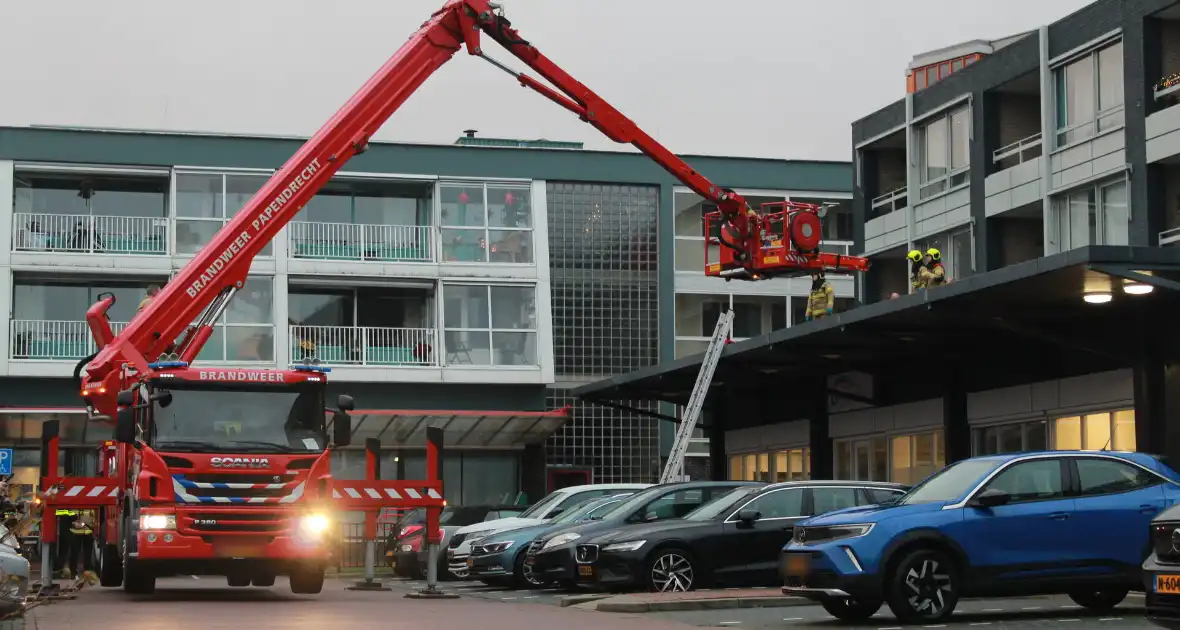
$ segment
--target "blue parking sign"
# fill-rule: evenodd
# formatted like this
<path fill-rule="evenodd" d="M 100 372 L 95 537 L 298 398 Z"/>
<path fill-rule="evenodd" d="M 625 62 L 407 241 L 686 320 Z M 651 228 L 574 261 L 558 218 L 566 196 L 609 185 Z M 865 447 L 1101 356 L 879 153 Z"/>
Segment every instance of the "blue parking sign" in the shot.
<path fill-rule="evenodd" d="M 0 475 L 12 475 L 13 449 L 9 448 L 0 449 Z"/>

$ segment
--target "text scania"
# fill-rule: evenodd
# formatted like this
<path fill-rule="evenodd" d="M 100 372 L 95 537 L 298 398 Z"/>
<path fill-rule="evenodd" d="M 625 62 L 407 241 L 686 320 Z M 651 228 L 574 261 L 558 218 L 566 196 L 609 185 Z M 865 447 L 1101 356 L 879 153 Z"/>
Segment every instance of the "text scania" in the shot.
<path fill-rule="evenodd" d="M 210 461 L 212 467 L 217 468 L 241 468 L 262 469 L 270 467 L 269 459 L 264 457 L 213 457 Z"/>
<path fill-rule="evenodd" d="M 243 230 L 217 257 L 185 291 L 193 299 L 225 269 L 226 265 L 244 249 L 251 238 L 260 234 L 265 226 L 286 206 L 299 190 L 303 188 L 321 168 L 318 158 L 314 158 L 297 174 L 291 182 L 276 195 L 268 205 L 259 212 L 251 222 L 253 235 Z"/>
<path fill-rule="evenodd" d="M 199 373 L 199 380 L 230 381 L 261 382 L 285 382 L 284 375 L 282 372 L 238 371 L 227 371 L 201 370 Z"/>

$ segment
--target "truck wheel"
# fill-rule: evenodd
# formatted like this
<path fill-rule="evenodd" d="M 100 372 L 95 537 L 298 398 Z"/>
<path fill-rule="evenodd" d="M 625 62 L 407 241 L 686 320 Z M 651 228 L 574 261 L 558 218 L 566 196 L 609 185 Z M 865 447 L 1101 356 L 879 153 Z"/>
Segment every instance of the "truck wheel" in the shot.
<path fill-rule="evenodd" d="M 296 594 L 317 594 L 322 591 L 324 580 L 324 567 L 298 567 L 290 574 L 289 579 L 292 592 Z"/>
<path fill-rule="evenodd" d="M 252 581 L 253 585 L 257 587 L 272 587 L 276 581 L 276 576 L 272 574 L 263 575 L 255 576 Z"/>
<path fill-rule="evenodd" d="M 155 592 L 156 585 L 156 576 L 145 571 L 139 566 L 137 562 L 129 558 L 125 558 L 123 569 L 123 587 L 124 591 L 130 594 L 143 595 L 149 595 Z"/>
<path fill-rule="evenodd" d="M 227 575 L 227 582 L 230 587 L 246 587 L 250 586 L 251 582 L 250 576 L 238 575 Z"/>
<path fill-rule="evenodd" d="M 123 582 L 123 576 L 122 565 L 117 545 L 111 544 L 100 543 L 99 562 L 99 577 L 101 586 L 106 587 L 119 587 Z"/>

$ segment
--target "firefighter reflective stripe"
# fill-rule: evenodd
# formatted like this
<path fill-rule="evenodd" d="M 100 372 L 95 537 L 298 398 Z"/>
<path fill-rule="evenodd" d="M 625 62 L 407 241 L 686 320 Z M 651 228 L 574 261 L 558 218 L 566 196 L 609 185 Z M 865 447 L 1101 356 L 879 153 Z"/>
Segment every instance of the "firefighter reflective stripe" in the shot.
<path fill-rule="evenodd" d="M 75 535 L 91 535 L 93 532 L 91 528 L 87 527 L 77 527 L 71 526 L 70 529 L 71 533 Z"/>
<path fill-rule="evenodd" d="M 63 509 L 59 509 L 55 511 L 55 515 L 59 517 L 66 516 L 78 516 L 78 510 Z"/>
<path fill-rule="evenodd" d="M 834 307 L 834 291 L 830 285 L 825 282 L 823 286 L 811 292 L 808 299 L 807 313 L 814 318 L 826 315 L 827 311 Z"/>

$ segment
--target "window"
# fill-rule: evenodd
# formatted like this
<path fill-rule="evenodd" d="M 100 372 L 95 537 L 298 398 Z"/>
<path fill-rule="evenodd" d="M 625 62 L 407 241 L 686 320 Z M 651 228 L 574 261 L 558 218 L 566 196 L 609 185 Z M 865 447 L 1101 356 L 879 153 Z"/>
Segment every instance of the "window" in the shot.
<path fill-rule="evenodd" d="M 66 360 L 81 359 L 94 351 L 92 337 L 84 318 L 85 311 L 96 302 L 102 293 L 115 294 L 116 302 L 107 313 L 117 333 L 134 315 L 149 282 L 112 282 L 93 285 L 57 283 L 35 283 L 18 281 L 13 288 L 11 355 L 13 359 Z"/>
<path fill-rule="evenodd" d="M 242 289 L 237 292 L 216 325 L 211 336 L 198 356 L 199 361 L 247 363 L 273 363 L 275 359 L 274 292 L 272 276 L 250 276 Z"/>
<path fill-rule="evenodd" d="M 885 436 L 876 436 L 871 438 L 837 442 L 835 448 L 837 478 L 854 480 L 889 481 L 889 442 Z"/>
<path fill-rule="evenodd" d="M 1057 459 L 1039 459 L 1015 464 L 1004 470 L 989 483 L 986 488 L 999 490 L 1009 495 L 1012 502 L 1064 498 L 1064 492 L 1061 473 L 1061 462 Z"/>
<path fill-rule="evenodd" d="M 1080 458 L 1076 460 L 1081 495 L 1088 496 L 1126 492 L 1157 485 L 1163 482 L 1161 478 L 1134 465 L 1109 459 Z"/>
<path fill-rule="evenodd" d="M 1057 147 L 1063 147 L 1091 137 L 1100 132 L 1120 126 L 1124 123 L 1123 82 L 1123 50 L 1121 41 L 1083 57 L 1055 70 L 1056 93 Z"/>
<path fill-rule="evenodd" d="M 641 518 L 651 520 L 651 515 L 655 515 L 656 519 L 660 520 L 674 518 L 682 518 L 705 502 L 707 496 L 712 497 L 711 489 L 690 489 L 667 494 L 656 499 L 645 506 L 644 513 L 637 515 Z"/>
<path fill-rule="evenodd" d="M 526 184 L 445 183 L 439 185 L 441 237 L 443 262 L 534 263 L 533 247 L 531 187 Z"/>
<path fill-rule="evenodd" d="M 969 224 L 967 227 L 931 236 L 918 243 L 918 248 L 924 253 L 931 248 L 938 249 L 942 256 L 941 260 L 947 281 L 951 281 L 972 275 L 974 266 L 973 249 L 974 244 L 972 228 Z"/>
<path fill-rule="evenodd" d="M 1126 245 L 1129 241 L 1129 209 L 1125 179 L 1116 182 L 1087 187 L 1059 197 L 1054 198 L 1054 219 L 1056 223 L 1055 233 L 1058 253 L 1089 245 Z"/>
<path fill-rule="evenodd" d="M 869 501 L 874 504 L 878 504 L 890 502 L 905 494 L 900 490 L 891 490 L 872 488 L 866 488 L 865 491 Z"/>
<path fill-rule="evenodd" d="M 940 116 L 925 124 L 919 131 L 921 140 L 921 160 L 920 175 L 922 185 L 918 194 L 921 200 L 967 183 L 969 175 L 969 141 L 971 133 L 971 116 L 969 107 L 962 107 Z"/>
<path fill-rule="evenodd" d="M 1033 421 L 975 428 L 973 432 L 972 442 L 975 456 L 1032 451 L 1046 450 L 1048 441 L 1047 434 L 1047 424 L 1045 420 L 1033 420 Z"/>
<path fill-rule="evenodd" d="M 269 179 L 269 174 L 244 174 L 190 173 L 178 172 L 175 179 L 176 235 L 176 253 L 181 255 L 194 254 L 211 241 L 214 236 L 261 188 Z M 260 252 L 261 256 L 273 256 L 272 244 L 268 242 Z"/>
<path fill-rule="evenodd" d="M 842 254 L 850 254 L 849 247 L 853 238 L 853 224 L 852 203 L 851 199 L 817 198 L 809 198 L 790 196 L 791 201 L 814 204 L 828 207 L 823 222 L 822 238 L 825 243 L 821 245 L 821 250 Z"/>
<path fill-rule="evenodd" d="M 945 450 L 943 444 L 943 432 L 939 430 L 934 432 L 893 437 L 891 441 L 891 481 L 908 485 L 917 484 L 945 466 Z"/>
<path fill-rule="evenodd" d="M 856 488 L 832 488 L 816 487 L 811 489 L 813 504 L 812 513 L 817 515 L 836 510 L 856 506 L 859 502 Z"/>
<path fill-rule="evenodd" d="M 779 296 L 718 295 L 681 293 L 676 295 L 676 350 L 677 358 L 703 352 L 707 347 L 717 322 L 723 312 L 732 309 L 735 315 L 731 338 L 738 340 L 768 334 L 774 330 L 787 327 L 786 310 L 786 298 Z"/>
<path fill-rule="evenodd" d="M 433 260 L 431 219 L 433 212 L 433 183 L 382 180 L 334 179 L 321 189 L 298 213 L 288 229 L 291 257 L 387 261 L 423 262 Z"/>
<path fill-rule="evenodd" d="M 14 249 L 28 251 L 154 255 L 166 255 L 168 243 L 167 200 L 168 180 L 166 176 L 98 175 L 63 174 L 16 170 L 14 174 Z"/>
<path fill-rule="evenodd" d="M 765 494 L 742 507 L 739 511 L 751 510 L 760 513 L 760 520 L 803 517 L 803 495 L 805 491 L 802 487 L 773 491 Z"/>
<path fill-rule="evenodd" d="M 444 344 L 446 365 L 461 365 L 538 366 L 535 299 L 535 285 L 479 285 L 445 284 L 443 288 L 444 304 Z"/>
<path fill-rule="evenodd" d="M 1083 416 L 1076 416 L 1057 418 L 1053 421 L 1054 435 L 1053 449 L 1058 450 L 1107 450 L 1136 451 L 1135 418 L 1133 408 L 1117 411 L 1088 414 Z"/>
<path fill-rule="evenodd" d="M 729 481 L 758 481 L 775 482 L 810 479 L 810 448 L 803 447 L 772 453 L 756 453 L 730 456 Z"/>
<path fill-rule="evenodd" d="M 675 271 L 680 272 L 688 272 L 703 275 L 706 262 L 703 216 L 716 210 L 715 206 L 694 193 L 685 191 L 675 191 L 674 196 Z M 757 211 L 763 203 L 784 201 L 788 199 L 781 195 L 768 196 L 742 192 L 749 205 Z M 712 245 L 708 255 L 708 262 L 716 262 L 719 258 L 719 245 Z M 712 236 L 718 237 L 720 226 L 714 222 Z"/>

